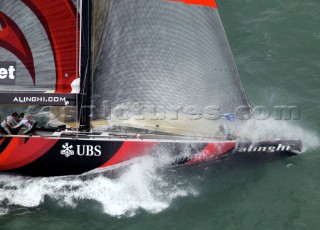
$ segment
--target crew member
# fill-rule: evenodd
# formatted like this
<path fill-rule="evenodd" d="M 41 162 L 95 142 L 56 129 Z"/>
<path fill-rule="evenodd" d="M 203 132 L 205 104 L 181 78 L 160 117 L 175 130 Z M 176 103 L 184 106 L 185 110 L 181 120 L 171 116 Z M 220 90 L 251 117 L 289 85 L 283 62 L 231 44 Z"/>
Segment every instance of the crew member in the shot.
<path fill-rule="evenodd" d="M 219 127 L 219 132 L 217 133 L 222 133 L 224 137 L 225 140 L 233 140 L 237 138 L 233 135 L 232 134 L 230 128 L 224 124 L 220 124 Z"/>
<path fill-rule="evenodd" d="M 13 129 L 17 129 L 18 130 L 22 128 L 23 127 L 26 129 L 23 131 L 23 135 L 36 135 L 35 129 L 36 129 L 37 122 L 30 116 L 27 118 L 22 117 L 25 115 L 20 114 L 18 118 L 20 120 L 19 124 L 13 127 Z"/>
<path fill-rule="evenodd" d="M 18 115 L 15 111 L 12 115 L 7 117 L 2 121 L 1 126 L 1 133 L 5 134 L 6 135 L 11 135 L 13 130 L 13 126 L 15 126 L 17 124 L 16 119 Z"/>
<path fill-rule="evenodd" d="M 19 121 L 23 119 L 25 115 L 24 113 L 20 113 L 18 117 L 17 118 Z"/>

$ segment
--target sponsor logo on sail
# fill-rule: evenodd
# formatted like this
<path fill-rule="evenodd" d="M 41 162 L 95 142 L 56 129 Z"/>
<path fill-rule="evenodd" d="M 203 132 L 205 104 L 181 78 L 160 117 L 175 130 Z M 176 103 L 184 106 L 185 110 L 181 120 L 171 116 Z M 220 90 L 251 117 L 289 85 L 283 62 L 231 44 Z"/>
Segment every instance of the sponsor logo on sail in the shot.
<path fill-rule="evenodd" d="M 0 62 L 0 84 L 4 84 L 13 85 L 15 84 L 16 76 L 16 63 L 14 62 Z"/>
<path fill-rule="evenodd" d="M 76 145 L 75 149 L 73 145 L 69 145 L 69 143 L 66 143 L 62 145 L 62 147 L 61 154 L 67 157 L 67 158 L 75 154 L 79 156 L 92 157 L 97 157 L 101 156 L 101 146 L 99 145 Z"/>

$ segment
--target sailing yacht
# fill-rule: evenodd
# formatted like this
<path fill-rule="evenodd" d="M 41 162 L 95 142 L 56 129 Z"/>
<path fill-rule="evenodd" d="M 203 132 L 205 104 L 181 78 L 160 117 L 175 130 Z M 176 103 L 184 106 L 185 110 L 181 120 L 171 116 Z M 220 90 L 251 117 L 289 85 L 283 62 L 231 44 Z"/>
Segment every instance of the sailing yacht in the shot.
<path fill-rule="evenodd" d="M 276 140 L 270 139 L 252 142 L 249 136 L 239 136 L 241 130 L 252 116 L 247 97 L 242 83 L 214 0 L 207 7 L 201 2 L 187 5 L 181 1 L 147 0 L 23 0 L 12 1 L 0 0 L 0 67 L 4 71 L 12 66 L 12 79 L 0 79 L 0 109 L 2 118 L 14 111 L 26 113 L 38 121 L 37 136 L 9 135 L 0 137 L 0 170 L 34 176 L 50 176 L 76 174 L 115 166 L 144 155 L 148 155 L 158 151 L 165 151 L 172 157 L 172 164 L 192 164 L 217 159 L 226 154 L 256 154 L 270 156 L 288 156 L 300 153 L 302 146 L 299 140 Z"/>

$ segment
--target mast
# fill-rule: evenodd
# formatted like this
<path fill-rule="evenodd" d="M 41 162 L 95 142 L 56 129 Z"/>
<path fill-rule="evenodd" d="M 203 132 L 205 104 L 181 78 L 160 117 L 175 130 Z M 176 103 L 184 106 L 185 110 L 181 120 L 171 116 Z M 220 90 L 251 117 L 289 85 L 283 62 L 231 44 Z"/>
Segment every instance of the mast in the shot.
<path fill-rule="evenodd" d="M 92 93 L 91 80 L 91 25 L 91 8 L 92 3 L 91 0 L 82 0 L 82 15 L 81 20 L 82 20 L 81 49 L 81 91 L 79 103 L 80 130 L 89 131 L 91 126 L 91 97 Z"/>

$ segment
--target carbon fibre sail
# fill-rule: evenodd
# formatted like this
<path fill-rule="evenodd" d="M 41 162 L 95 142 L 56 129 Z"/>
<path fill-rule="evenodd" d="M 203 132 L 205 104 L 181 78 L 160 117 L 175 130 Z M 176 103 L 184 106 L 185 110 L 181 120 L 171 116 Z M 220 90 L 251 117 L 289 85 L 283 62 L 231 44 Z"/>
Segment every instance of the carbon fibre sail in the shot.
<path fill-rule="evenodd" d="M 65 100 L 61 99 L 58 94 L 72 94 L 79 93 L 80 77 L 80 65 L 79 61 L 80 51 L 80 41 L 79 37 L 80 33 L 80 0 L 75 0 L 71 1 L 67 0 L 20 0 L 14 1 L 0 0 L 0 67 L 3 71 L 0 80 L 1 104 L 35 104 L 60 105 L 68 104 Z M 18 101 L 8 97 L 14 95 L 19 96 Z M 9 66 L 12 66 L 12 75 L 9 76 L 8 71 Z M 48 93 L 54 94 L 48 98 Z"/>
<path fill-rule="evenodd" d="M 212 136 L 216 133 L 221 123 L 225 123 L 228 119 L 223 119 L 224 114 L 234 114 L 238 107 L 248 107 L 248 103 L 222 23 L 217 9 L 213 7 L 207 7 L 160 0 L 95 0 L 93 4 L 93 78 L 94 130 L 104 130 L 113 127 L 121 129 L 135 128 L 188 135 Z"/>
<path fill-rule="evenodd" d="M 69 0 L 32 0 L 10 1 L 0 0 L 0 93 L 0 105 L 10 105 L 15 104 L 21 106 L 18 110 L 44 111 L 42 107 L 34 109 L 28 105 L 43 106 L 81 105 L 80 115 L 73 118 L 80 119 L 86 128 L 90 128 L 91 115 L 88 108 L 92 105 L 93 130 L 107 130 L 126 131 L 135 129 L 186 135 L 211 136 L 219 130 L 220 124 L 234 123 L 234 115 L 239 107 L 248 107 L 248 103 L 219 14 L 214 4 L 210 7 L 184 4 L 178 1 L 150 0 L 97 0 L 93 1 Z M 58 117 L 69 115 L 65 108 L 51 109 L 50 114 L 54 110 Z M 82 78 L 82 98 L 77 101 L 76 94 L 80 92 L 80 71 Z M 84 26 L 81 17 L 85 11 L 88 25 Z M 87 56 L 91 48 L 91 57 Z M 11 75 L 13 68 L 15 76 Z M 0 110 L 7 111 L 7 107 Z"/>

